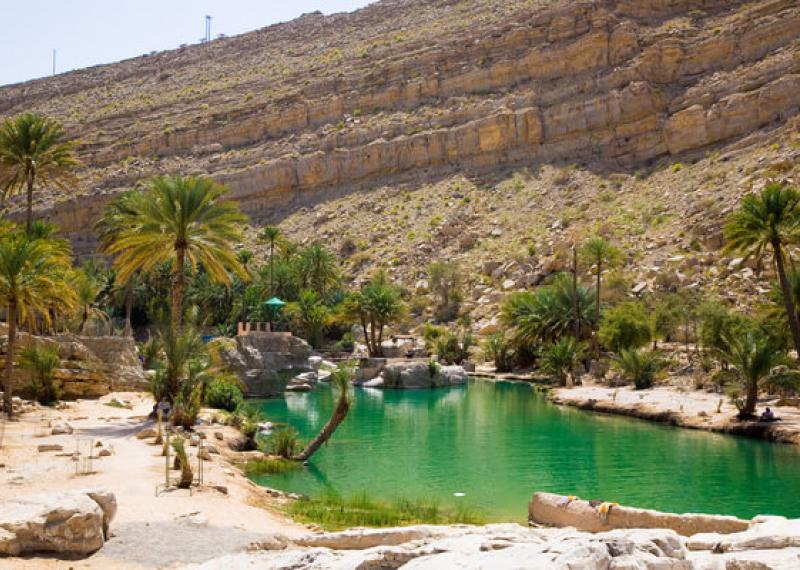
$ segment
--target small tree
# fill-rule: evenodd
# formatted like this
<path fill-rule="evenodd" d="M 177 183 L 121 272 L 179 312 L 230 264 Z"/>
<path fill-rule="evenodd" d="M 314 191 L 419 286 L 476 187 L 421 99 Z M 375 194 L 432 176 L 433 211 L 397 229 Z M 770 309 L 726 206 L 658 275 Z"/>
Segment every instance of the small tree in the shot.
<path fill-rule="evenodd" d="M 604 346 L 615 352 L 619 352 L 625 349 L 638 348 L 648 343 L 651 339 L 651 331 L 648 316 L 642 304 L 637 302 L 631 302 L 618 305 L 610 310 L 605 314 L 599 330 L 599 337 Z"/>
<path fill-rule="evenodd" d="M 173 450 L 175 451 L 176 457 L 180 470 L 180 477 L 177 486 L 178 488 L 187 489 L 191 487 L 193 480 L 193 473 L 187 452 L 186 453 L 184 438 L 176 436 L 172 443 Z"/>
<path fill-rule="evenodd" d="M 670 341 L 675 333 L 678 321 L 678 313 L 670 299 L 662 298 L 657 301 L 650 309 L 650 318 L 649 322 L 651 331 L 651 336 L 653 343 L 653 351 L 658 348 L 658 340 L 662 340 L 666 342 Z"/>
<path fill-rule="evenodd" d="M 266 225 L 259 236 L 259 240 L 269 245 L 269 295 L 275 295 L 274 284 L 274 257 L 276 245 L 281 236 L 281 231 L 279 227 L 274 225 Z"/>
<path fill-rule="evenodd" d="M 319 296 L 315 291 L 306 289 L 301 291 L 298 301 L 289 305 L 287 311 L 292 317 L 305 338 L 313 347 L 317 348 L 321 346 L 323 340 L 323 336 L 330 322 L 330 313 L 328 309 L 322 302 Z"/>
<path fill-rule="evenodd" d="M 345 318 L 360 325 L 370 356 L 378 357 L 383 355 L 382 345 L 384 329 L 401 318 L 406 310 L 401 300 L 399 289 L 390 283 L 384 272 L 379 272 L 371 281 L 364 285 L 360 291 L 350 293 L 345 299 L 343 306 L 343 311 Z"/>
<path fill-rule="evenodd" d="M 506 339 L 504 333 L 494 333 L 487 338 L 483 346 L 484 354 L 487 359 L 493 361 L 496 372 L 502 373 L 511 371 L 513 367 L 514 352 L 510 344 Z"/>
<path fill-rule="evenodd" d="M 446 322 L 452 320 L 457 316 L 461 300 L 461 284 L 462 280 L 459 266 L 454 262 L 435 262 L 429 266 L 429 286 L 436 299 L 436 318 L 440 321 Z"/>

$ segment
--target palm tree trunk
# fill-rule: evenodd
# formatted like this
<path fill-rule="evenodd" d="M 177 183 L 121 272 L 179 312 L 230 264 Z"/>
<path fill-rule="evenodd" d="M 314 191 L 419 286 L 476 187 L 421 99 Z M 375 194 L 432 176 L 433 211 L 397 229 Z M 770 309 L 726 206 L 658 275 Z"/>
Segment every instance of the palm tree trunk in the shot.
<path fill-rule="evenodd" d="M 595 359 L 599 361 L 600 355 L 600 351 L 598 334 L 600 319 L 600 304 L 601 284 L 602 262 L 599 258 L 597 263 L 596 286 L 595 315 L 593 330 L 593 340 Z"/>
<path fill-rule="evenodd" d="M 784 304 L 795 349 L 797 353 L 797 358 L 800 359 L 800 327 L 794 302 L 792 298 L 789 284 L 786 276 L 783 257 L 783 253 L 781 245 L 778 241 L 773 241 L 772 246 L 775 259 L 776 267 L 783 296 Z"/>
<path fill-rule="evenodd" d="M 360 319 L 364 336 L 368 351 L 369 356 L 373 357 L 376 356 L 374 348 L 371 343 L 369 335 L 367 325 L 366 318 L 362 315 Z"/>
<path fill-rule="evenodd" d="M 133 277 L 126 282 L 125 297 L 125 318 L 124 337 L 132 337 L 132 311 L 134 299 L 133 290 Z"/>
<path fill-rule="evenodd" d="M 32 223 L 32 207 L 33 195 L 35 172 L 33 169 L 29 169 L 27 176 L 27 185 L 26 208 L 26 234 L 30 236 Z"/>
<path fill-rule="evenodd" d="M 269 282 L 270 296 L 274 296 L 274 284 L 273 286 L 274 280 L 274 240 L 270 240 L 270 278 Z"/>
<path fill-rule="evenodd" d="M 756 381 L 748 380 L 746 386 L 746 398 L 744 406 L 740 413 L 742 417 L 752 416 L 755 411 L 758 393 L 758 382 Z"/>
<path fill-rule="evenodd" d="M 184 284 L 185 280 L 184 275 L 185 253 L 185 249 L 181 248 L 176 248 L 176 265 L 174 269 L 172 315 L 172 321 L 174 330 L 176 334 L 180 334 L 182 329 L 182 320 L 183 314 L 182 309 Z"/>
<path fill-rule="evenodd" d="M 8 341 L 4 373 L 3 384 L 4 397 L 3 400 L 3 409 L 7 416 L 7 418 L 11 418 L 13 413 L 12 398 L 12 386 L 13 364 L 16 336 L 17 307 L 15 299 L 11 299 L 9 303 L 7 311 L 8 333 Z"/>
<path fill-rule="evenodd" d="M 338 427 L 344 420 L 349 412 L 350 404 L 348 399 L 346 390 L 343 390 L 333 414 L 329 420 L 320 432 L 306 447 L 301 453 L 293 457 L 294 460 L 301 461 L 306 461 L 330 438 Z"/>
<path fill-rule="evenodd" d="M 575 341 L 580 341 L 580 326 L 578 305 L 577 292 L 577 248 L 573 245 L 573 269 L 572 271 L 573 275 L 572 284 L 573 306 L 574 330 Z"/>

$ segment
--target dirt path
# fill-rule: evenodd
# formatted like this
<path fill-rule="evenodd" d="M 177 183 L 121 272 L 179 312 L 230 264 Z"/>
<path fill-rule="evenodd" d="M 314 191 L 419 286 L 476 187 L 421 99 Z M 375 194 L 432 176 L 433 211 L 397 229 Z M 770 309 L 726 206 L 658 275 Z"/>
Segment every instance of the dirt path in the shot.
<path fill-rule="evenodd" d="M 156 494 L 156 486 L 164 482 L 164 462 L 160 447 L 135 438 L 138 432 L 149 425 L 144 418 L 153 404 L 145 394 L 117 393 L 95 401 L 80 401 L 68 404 L 67 409 L 25 414 L 19 422 L 8 422 L 0 456 L 0 500 L 19 495 L 91 487 L 105 487 L 116 495 L 119 510 L 111 528 L 112 536 L 101 550 L 89 558 L 68 562 L 45 558 L 7 559 L 2 561 L 2 568 L 21 569 L 59 568 L 114 569 L 168 568 L 183 564 L 204 561 L 222 554 L 240 552 L 253 542 L 263 540 L 273 534 L 295 536 L 307 532 L 307 528 L 292 522 L 268 508 L 273 501 L 218 455 L 205 463 L 205 487 L 190 493 L 183 490 Z M 67 455 L 75 449 L 78 438 L 97 449 L 108 449 L 112 455 L 93 459 L 94 474 L 75 475 L 75 462 Z M 74 434 L 40 436 L 42 420 L 61 418 L 74 428 Z M 43 444 L 63 445 L 63 452 L 38 452 L 37 447 Z M 112 407 L 107 404 L 114 398 L 131 404 L 131 409 Z M 197 448 L 187 447 L 194 463 Z M 213 440 L 218 448 L 225 443 Z"/>

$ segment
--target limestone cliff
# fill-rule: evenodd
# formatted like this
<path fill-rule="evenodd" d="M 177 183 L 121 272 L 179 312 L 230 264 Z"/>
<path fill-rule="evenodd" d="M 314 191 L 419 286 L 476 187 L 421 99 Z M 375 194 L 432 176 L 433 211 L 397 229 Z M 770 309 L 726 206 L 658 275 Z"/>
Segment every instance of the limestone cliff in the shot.
<path fill-rule="evenodd" d="M 210 175 L 232 187 L 233 195 L 255 221 L 277 221 L 296 210 L 359 188 L 407 177 L 430 179 L 450 172 L 485 172 L 514 166 L 578 161 L 603 168 L 634 170 L 664 157 L 694 153 L 786 122 L 800 108 L 800 3 L 796 0 L 723 1 L 719 0 L 626 0 L 509 2 L 498 0 L 385 0 L 353 13 L 325 17 L 317 13 L 255 32 L 0 89 L 0 116 L 32 108 L 58 117 L 83 143 L 81 185 L 71 197 L 40 196 L 39 210 L 61 225 L 81 254 L 94 247 L 91 224 L 106 199 L 150 174 L 172 172 Z"/>

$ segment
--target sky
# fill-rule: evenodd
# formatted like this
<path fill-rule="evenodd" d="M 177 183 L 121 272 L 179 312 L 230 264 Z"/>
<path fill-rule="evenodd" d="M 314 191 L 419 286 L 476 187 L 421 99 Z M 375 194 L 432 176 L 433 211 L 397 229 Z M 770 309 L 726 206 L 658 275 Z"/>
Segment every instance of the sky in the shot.
<path fill-rule="evenodd" d="M 48 0 L 0 0 L 0 13 L 3 17 L 0 26 L 0 86 L 50 75 L 53 67 L 53 49 L 56 49 L 56 69 L 58 73 L 134 57 L 151 52 L 177 48 L 181 43 L 197 43 L 205 34 L 205 15 L 212 16 L 212 39 L 219 34 L 236 35 L 272 24 L 291 20 L 302 14 L 318 10 L 326 14 L 358 9 L 375 0 Z"/>

